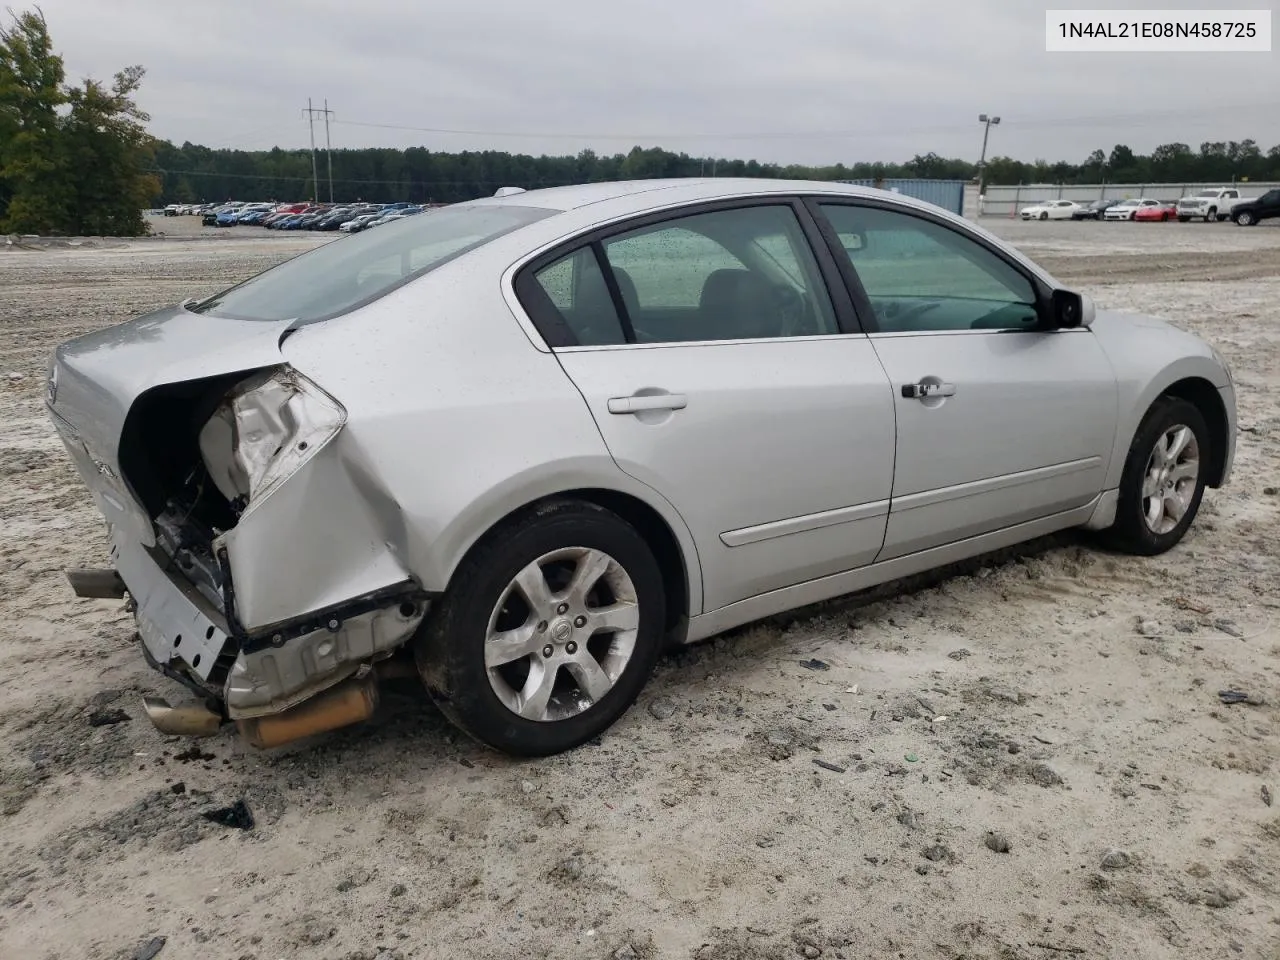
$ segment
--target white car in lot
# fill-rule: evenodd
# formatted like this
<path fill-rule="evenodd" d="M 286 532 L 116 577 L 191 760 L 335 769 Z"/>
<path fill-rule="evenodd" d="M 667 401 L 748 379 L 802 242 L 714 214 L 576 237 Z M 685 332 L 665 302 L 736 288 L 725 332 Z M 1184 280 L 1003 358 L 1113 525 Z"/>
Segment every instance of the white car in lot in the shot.
<path fill-rule="evenodd" d="M 1159 200 L 1148 198 L 1133 198 L 1124 200 L 1106 209 L 1103 214 L 1103 219 L 1107 221 L 1133 221 L 1136 213 L 1141 207 L 1158 207 L 1162 205 Z"/>
<path fill-rule="evenodd" d="M 1049 200 L 1023 208 L 1019 213 L 1022 220 L 1057 220 L 1061 219 L 1070 220 L 1075 212 L 1080 209 L 1080 205 L 1070 200 Z"/>
<path fill-rule="evenodd" d="M 1207 341 L 1153 317 L 1101 310 L 990 231 L 928 203 L 870 188 L 828 182 L 702 178 L 582 184 L 467 201 L 323 245 L 227 289 L 79 337 L 58 347 L 44 392 L 49 416 L 109 528 L 110 568 L 71 576 L 79 596 L 130 598 L 146 660 L 197 698 L 187 706 L 148 701 L 147 713 L 163 732 L 208 735 L 232 721 L 260 748 L 369 718 L 378 704 L 378 682 L 397 668 L 415 672 L 447 717 L 480 741 L 517 755 L 555 754 L 599 736 L 635 701 L 664 646 L 703 639 L 743 624 L 1075 526 L 1103 532 L 1118 549 L 1149 556 L 1175 548 L 1194 520 L 1205 489 L 1227 483 L 1235 452 L 1236 398 L 1229 368 Z"/>

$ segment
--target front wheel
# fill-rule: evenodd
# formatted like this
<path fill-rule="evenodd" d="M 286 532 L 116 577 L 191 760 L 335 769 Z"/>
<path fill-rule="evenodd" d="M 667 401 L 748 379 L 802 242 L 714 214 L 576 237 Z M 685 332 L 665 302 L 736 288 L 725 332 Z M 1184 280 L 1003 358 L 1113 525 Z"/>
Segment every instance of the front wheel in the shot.
<path fill-rule="evenodd" d="M 1128 453 L 1120 483 L 1116 522 L 1108 532 L 1108 539 L 1119 549 L 1139 555 L 1154 555 L 1165 552 L 1181 541 L 1197 513 L 1206 483 L 1206 472 L 1210 459 L 1210 435 L 1204 418 L 1197 407 L 1183 399 L 1165 396 L 1156 401 L 1139 426 Z"/>
<path fill-rule="evenodd" d="M 568 750 L 603 733 L 626 711 L 640 693 L 661 650 L 666 602 L 660 568 L 643 538 L 616 514 L 592 503 L 565 500 L 547 503 L 491 534 L 468 555 L 414 643 L 418 669 L 432 699 L 449 719 L 477 740 L 516 756 L 544 756 Z"/>
<path fill-rule="evenodd" d="M 1210 208 L 1204 219 L 1204 223 L 1216 222 L 1217 218 L 1217 212 L 1216 208 Z"/>
<path fill-rule="evenodd" d="M 1042 222 L 1048 219 L 1048 212 L 1041 212 L 1039 218 Z"/>

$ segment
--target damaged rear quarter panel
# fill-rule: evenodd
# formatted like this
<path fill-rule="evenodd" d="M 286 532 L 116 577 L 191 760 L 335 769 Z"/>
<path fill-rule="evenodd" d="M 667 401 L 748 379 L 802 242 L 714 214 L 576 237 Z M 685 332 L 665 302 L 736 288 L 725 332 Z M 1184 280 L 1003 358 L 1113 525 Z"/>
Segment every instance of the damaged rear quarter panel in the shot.
<path fill-rule="evenodd" d="M 327 446 L 263 500 L 223 537 L 234 582 L 237 619 L 251 632 L 409 580 L 409 572 L 397 554 L 396 544 L 404 539 L 395 533 L 395 506 L 358 483 L 359 469 L 349 466 L 344 450 L 348 440 L 341 431 Z"/>
<path fill-rule="evenodd" d="M 673 506 L 648 487 L 622 473 L 612 459 L 580 394 L 551 354 L 535 348 L 517 322 L 502 294 L 494 257 L 461 258 L 351 314 L 303 328 L 283 343 L 284 359 L 339 400 L 349 413 L 342 434 L 302 473 L 317 470 L 316 480 L 291 477 L 271 499 L 282 497 L 294 482 L 331 484 L 314 496 L 291 496 L 273 540 L 275 553 L 252 560 L 266 577 L 309 552 L 342 550 L 353 573 L 365 562 L 390 575 L 393 557 L 429 592 L 442 592 L 459 562 L 473 543 L 503 517 L 538 498 L 588 486 L 632 494 L 656 510 L 673 530 L 686 559 L 691 610 L 701 609 L 701 578 L 689 531 Z M 331 527 L 341 512 L 341 534 Z M 245 580 L 232 559 L 238 585 Z"/>

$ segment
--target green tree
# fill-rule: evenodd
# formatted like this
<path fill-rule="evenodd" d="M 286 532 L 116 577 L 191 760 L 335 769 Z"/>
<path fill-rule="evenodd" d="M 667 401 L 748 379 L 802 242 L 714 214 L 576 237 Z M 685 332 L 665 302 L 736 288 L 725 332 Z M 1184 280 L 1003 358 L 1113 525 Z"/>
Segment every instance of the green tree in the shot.
<path fill-rule="evenodd" d="M 90 79 L 78 87 L 66 87 L 63 61 L 54 51 L 45 17 L 40 10 L 11 15 L 12 25 L 0 29 L 0 228 L 15 232 L 131 235 L 147 232 L 142 213 L 160 191 L 160 181 L 147 171 L 155 164 L 154 144 L 144 125 L 149 119 L 132 101 L 144 75 L 143 67 L 131 66 L 118 73 L 109 87 Z"/>
<path fill-rule="evenodd" d="M 53 52 L 52 43 L 43 14 L 38 11 L 14 15 L 10 27 L 0 28 L 0 204 L 0 224 L 12 232 L 49 232 L 66 222 L 72 199 L 65 194 L 65 158 L 61 136 L 59 108 L 66 103 L 63 60 Z"/>

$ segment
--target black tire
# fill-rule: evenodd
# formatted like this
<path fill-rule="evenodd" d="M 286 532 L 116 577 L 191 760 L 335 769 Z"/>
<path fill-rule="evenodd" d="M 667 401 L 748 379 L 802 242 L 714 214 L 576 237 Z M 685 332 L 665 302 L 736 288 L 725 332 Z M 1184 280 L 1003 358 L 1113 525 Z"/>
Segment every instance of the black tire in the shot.
<path fill-rule="evenodd" d="M 1235 214 L 1234 219 L 1235 223 L 1240 226 L 1248 226 L 1255 225 L 1257 221 L 1249 211 L 1243 211 Z"/>
<path fill-rule="evenodd" d="M 632 705 L 646 683 L 663 646 L 666 601 L 660 568 L 645 540 L 619 516 L 601 506 L 581 501 L 552 500 L 494 530 L 473 548 L 456 571 L 444 596 L 434 606 L 414 642 L 418 670 L 433 701 L 454 724 L 480 742 L 516 756 L 545 756 L 569 750 L 602 734 Z M 485 664 L 485 643 L 491 617 L 519 571 L 550 552 L 582 547 L 609 555 L 625 572 L 634 586 L 639 623 L 631 656 L 604 697 L 569 716 L 545 720 L 526 719 L 506 706 L 496 693 Z M 573 680 L 568 670 L 558 667 L 555 675 Z M 559 621 L 545 630 L 549 640 Z"/>
<path fill-rule="evenodd" d="M 1211 207 L 1206 214 L 1204 221 L 1205 223 L 1216 222 L 1217 218 L 1217 207 Z"/>
<path fill-rule="evenodd" d="M 1119 488 L 1119 499 L 1115 524 L 1106 532 L 1105 537 L 1113 547 L 1135 555 L 1152 556 L 1165 552 L 1180 542 L 1197 514 L 1206 484 L 1206 473 L 1211 460 L 1211 437 L 1204 417 L 1194 404 L 1179 398 L 1164 396 L 1155 402 L 1145 416 L 1135 434 L 1126 459 Z M 1161 532 L 1152 529 L 1145 518 L 1143 489 L 1147 478 L 1147 469 L 1158 440 L 1177 426 L 1188 427 L 1194 436 L 1199 467 L 1191 497 L 1181 518 L 1172 528 Z"/>
<path fill-rule="evenodd" d="M 1039 220 L 1044 221 L 1048 219 L 1048 215 L 1046 211 L 1042 211 L 1039 215 Z"/>

